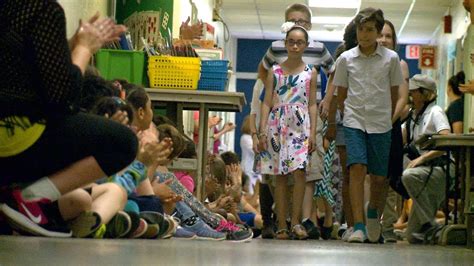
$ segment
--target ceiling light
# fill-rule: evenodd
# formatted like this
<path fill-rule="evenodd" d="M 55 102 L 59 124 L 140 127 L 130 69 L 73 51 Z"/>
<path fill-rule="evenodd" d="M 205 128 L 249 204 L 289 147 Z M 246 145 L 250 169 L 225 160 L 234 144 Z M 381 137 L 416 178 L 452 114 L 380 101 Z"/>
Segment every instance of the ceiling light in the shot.
<path fill-rule="evenodd" d="M 311 22 L 314 24 L 341 24 L 345 25 L 349 23 L 353 18 L 354 17 L 323 17 L 317 16 L 311 18 Z"/>
<path fill-rule="evenodd" d="M 313 0 L 309 0 L 307 4 L 311 7 L 326 8 L 350 8 L 359 9 L 361 4 L 361 0 Z"/>

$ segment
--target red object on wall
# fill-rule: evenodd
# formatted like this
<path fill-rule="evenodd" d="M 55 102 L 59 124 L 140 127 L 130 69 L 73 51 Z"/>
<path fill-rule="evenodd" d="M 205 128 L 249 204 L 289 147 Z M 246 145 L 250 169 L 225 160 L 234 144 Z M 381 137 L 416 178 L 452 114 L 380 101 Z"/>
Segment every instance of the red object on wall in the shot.
<path fill-rule="evenodd" d="M 437 47 L 435 46 L 421 46 L 420 49 L 419 64 L 419 68 L 423 70 L 424 69 L 436 69 L 437 67 L 437 59 L 438 61 L 437 54 Z"/>
<path fill-rule="evenodd" d="M 452 17 L 451 15 L 448 15 L 444 16 L 444 33 L 452 33 Z"/>

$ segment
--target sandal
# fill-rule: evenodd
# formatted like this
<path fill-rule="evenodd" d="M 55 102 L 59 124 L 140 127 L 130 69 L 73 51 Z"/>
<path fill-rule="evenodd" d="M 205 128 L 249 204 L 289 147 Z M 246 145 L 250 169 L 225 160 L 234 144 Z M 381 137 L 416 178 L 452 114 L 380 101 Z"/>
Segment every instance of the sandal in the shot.
<path fill-rule="evenodd" d="M 297 224 L 292 227 L 292 233 L 294 237 L 294 239 L 304 240 L 308 238 L 308 235 L 305 229 L 301 224 Z"/>
<path fill-rule="evenodd" d="M 277 231 L 276 234 L 275 238 L 281 240 L 288 240 L 290 238 L 289 233 L 287 229 L 281 229 Z"/>

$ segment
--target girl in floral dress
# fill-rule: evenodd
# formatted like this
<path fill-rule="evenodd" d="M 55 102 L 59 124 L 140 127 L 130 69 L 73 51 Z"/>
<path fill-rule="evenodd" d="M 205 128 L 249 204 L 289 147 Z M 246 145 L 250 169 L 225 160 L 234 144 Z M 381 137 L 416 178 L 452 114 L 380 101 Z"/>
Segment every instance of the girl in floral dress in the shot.
<path fill-rule="evenodd" d="M 265 85 L 265 97 L 262 105 L 259 138 L 259 143 L 261 152 L 261 174 L 276 175 L 276 185 L 275 192 L 278 226 L 277 239 L 286 239 L 290 237 L 286 223 L 287 212 L 288 208 L 287 181 L 289 175 L 293 175 L 295 182 L 293 192 L 291 219 L 291 230 L 294 237 L 300 239 L 307 239 L 307 233 L 301 224 L 301 214 L 305 188 L 305 172 L 308 166 L 310 154 L 313 152 L 315 143 L 317 110 L 316 95 L 317 70 L 311 65 L 307 65 L 303 62 L 302 57 L 304 51 L 308 45 L 308 34 L 304 28 L 299 26 L 294 26 L 286 33 L 285 46 L 288 52 L 288 59 L 280 65 L 274 65 L 268 75 Z"/>

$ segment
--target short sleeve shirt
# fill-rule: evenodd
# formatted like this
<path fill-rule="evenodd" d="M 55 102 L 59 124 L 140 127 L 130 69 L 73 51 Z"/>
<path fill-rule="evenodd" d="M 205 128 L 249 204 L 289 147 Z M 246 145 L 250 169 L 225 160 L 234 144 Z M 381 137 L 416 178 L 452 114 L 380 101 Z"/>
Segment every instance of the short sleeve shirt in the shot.
<path fill-rule="evenodd" d="M 449 123 L 452 128 L 453 123 L 458 122 L 463 122 L 464 118 L 464 98 L 460 98 L 452 102 L 449 106 L 446 113 L 449 121 Z"/>
<path fill-rule="evenodd" d="M 392 108 L 391 91 L 391 86 L 400 86 L 403 82 L 403 78 L 398 55 L 393 51 L 384 47 L 377 45 L 376 51 L 371 55 L 367 56 L 362 53 L 358 46 L 341 54 L 336 63 L 336 69 L 333 83 L 335 86 L 344 87 L 348 89 L 347 97 L 345 101 L 345 105 L 343 122 L 344 126 L 361 130 L 368 133 L 383 133 L 387 132 L 392 128 L 391 117 Z"/>
<path fill-rule="evenodd" d="M 433 103 L 431 103 L 426 109 L 416 125 L 414 122 L 411 122 L 413 138 L 414 141 L 418 140 L 422 135 L 427 134 L 436 134 L 443 130 L 450 130 L 450 126 L 446 115 L 442 108 L 438 106 Z M 428 151 L 421 150 L 417 145 L 417 147 L 421 154 Z M 412 116 L 413 120 L 416 118 Z"/>

